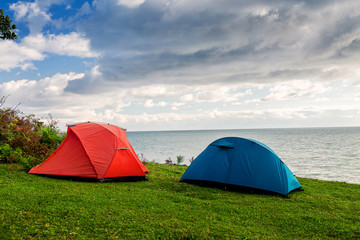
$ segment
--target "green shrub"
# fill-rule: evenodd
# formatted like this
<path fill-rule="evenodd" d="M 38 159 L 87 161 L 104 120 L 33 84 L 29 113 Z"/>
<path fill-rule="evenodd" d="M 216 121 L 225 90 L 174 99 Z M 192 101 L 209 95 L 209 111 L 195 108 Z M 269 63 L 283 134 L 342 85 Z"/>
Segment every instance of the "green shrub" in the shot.
<path fill-rule="evenodd" d="M 26 115 L 15 108 L 2 108 L 7 97 L 1 97 L 0 102 L 0 163 L 17 163 L 23 165 L 24 170 L 28 170 L 32 167 L 44 161 L 59 145 L 65 137 L 65 134 L 60 132 L 57 127 L 57 122 L 52 119 L 50 114 L 50 123 L 46 125 L 33 115 Z"/>
<path fill-rule="evenodd" d="M 0 145 L 0 162 L 3 163 L 12 163 L 11 159 L 10 161 L 10 156 L 12 155 L 13 149 L 8 145 L 10 144 L 5 143 Z"/>
<path fill-rule="evenodd" d="M 42 159 L 30 156 L 25 156 L 27 157 L 23 157 L 19 158 L 19 163 L 22 167 L 24 171 L 28 172 L 31 168 L 43 162 L 45 160 L 43 159 Z"/>
<path fill-rule="evenodd" d="M 66 135 L 65 133 L 60 133 L 57 129 L 50 126 L 44 126 L 46 127 L 41 127 L 39 132 L 40 136 L 41 134 L 40 143 L 45 145 L 51 148 L 55 148 L 56 149 L 64 139 Z"/>

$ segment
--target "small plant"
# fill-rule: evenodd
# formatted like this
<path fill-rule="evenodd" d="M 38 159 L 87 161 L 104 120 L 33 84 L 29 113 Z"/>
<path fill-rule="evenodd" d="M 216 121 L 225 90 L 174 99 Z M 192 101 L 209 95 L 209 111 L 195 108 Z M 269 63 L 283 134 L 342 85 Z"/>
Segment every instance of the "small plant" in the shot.
<path fill-rule="evenodd" d="M 190 164 L 195 160 L 194 156 L 192 156 L 189 160 Z"/>
<path fill-rule="evenodd" d="M 140 158 L 140 160 L 144 165 L 149 162 L 144 156 L 143 153 L 140 153 L 139 160 Z"/>
<path fill-rule="evenodd" d="M 173 162 L 169 156 L 168 159 L 165 160 L 165 164 L 169 165 L 173 164 Z"/>
<path fill-rule="evenodd" d="M 178 155 L 177 158 L 177 164 L 180 165 L 184 160 L 184 156 L 180 155 Z"/>

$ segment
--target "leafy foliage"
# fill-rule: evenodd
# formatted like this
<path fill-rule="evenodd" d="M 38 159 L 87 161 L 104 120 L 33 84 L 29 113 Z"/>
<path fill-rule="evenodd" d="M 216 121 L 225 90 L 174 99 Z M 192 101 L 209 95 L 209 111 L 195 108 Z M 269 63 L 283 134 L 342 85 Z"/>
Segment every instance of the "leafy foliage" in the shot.
<path fill-rule="evenodd" d="M 32 167 L 44 161 L 59 145 L 66 136 L 57 129 L 56 122 L 52 120 L 52 124 L 46 125 L 33 115 L 25 115 L 20 111 L 15 108 L 3 107 L 6 97 L 2 97 L 0 100 L 0 163 L 18 163 L 22 165 L 25 170 L 29 170 Z"/>
<path fill-rule="evenodd" d="M 18 38 L 17 34 L 12 30 L 15 30 L 17 28 L 15 24 L 12 24 L 12 21 L 8 15 L 5 16 L 3 10 L 4 9 L 0 9 L 0 39 L 6 40 L 4 39 L 9 39 L 13 40 Z"/>

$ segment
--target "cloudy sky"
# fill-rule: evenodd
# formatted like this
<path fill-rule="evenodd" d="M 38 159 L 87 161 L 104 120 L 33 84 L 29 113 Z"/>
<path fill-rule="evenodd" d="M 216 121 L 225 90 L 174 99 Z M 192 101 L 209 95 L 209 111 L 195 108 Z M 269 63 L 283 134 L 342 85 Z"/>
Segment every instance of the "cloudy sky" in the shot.
<path fill-rule="evenodd" d="M 346 0 L 341 1 L 329 0 L 224 0 L 96 0 L 90 1 L 62 0 L 0 1 L 0 7 L 17 25 L 19 38 L 15 41 L 0 41 L 0 96 L 8 96 L 5 106 L 14 106 L 20 103 L 19 108 L 25 113 L 47 118 L 49 113 L 60 122 L 59 126 L 65 130 L 66 123 L 86 121 L 108 122 L 119 125 L 131 131 L 141 130 L 226 129 L 241 128 L 360 126 L 360 1 Z"/>

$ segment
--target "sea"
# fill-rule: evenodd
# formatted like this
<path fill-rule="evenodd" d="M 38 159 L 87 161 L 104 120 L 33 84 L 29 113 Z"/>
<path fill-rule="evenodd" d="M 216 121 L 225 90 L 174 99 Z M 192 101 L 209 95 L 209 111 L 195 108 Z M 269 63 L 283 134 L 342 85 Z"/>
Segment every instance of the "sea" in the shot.
<path fill-rule="evenodd" d="M 177 131 L 127 131 L 127 137 L 140 159 L 151 162 L 164 163 L 167 159 L 177 164 L 177 156 L 183 156 L 184 162 L 180 163 L 190 165 L 190 160 L 197 157 L 211 142 L 220 138 L 227 137 L 239 137 L 251 139 L 261 142 L 271 148 L 289 168 L 296 176 L 315 179 L 360 184 L 360 127 L 339 127 L 337 128 L 298 128 L 264 129 L 242 129 L 220 130 L 199 130 Z"/>

